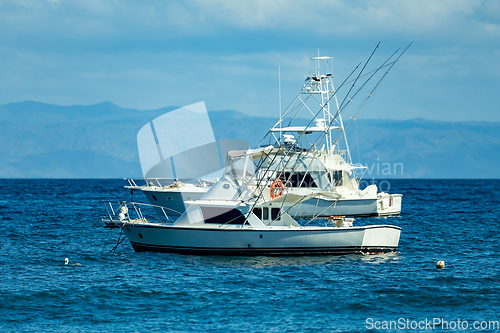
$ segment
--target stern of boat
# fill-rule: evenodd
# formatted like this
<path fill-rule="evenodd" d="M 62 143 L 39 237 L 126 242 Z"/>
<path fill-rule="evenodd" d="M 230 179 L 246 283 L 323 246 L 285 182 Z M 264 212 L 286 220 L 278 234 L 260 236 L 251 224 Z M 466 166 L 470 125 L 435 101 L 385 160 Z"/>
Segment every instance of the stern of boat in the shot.
<path fill-rule="evenodd" d="M 378 216 L 387 216 L 396 215 L 400 214 L 401 210 L 402 200 L 402 194 L 397 194 L 379 193 L 377 199 L 377 212 Z"/>
<path fill-rule="evenodd" d="M 371 226 L 366 229 L 363 240 L 362 247 L 366 253 L 374 253 L 392 251 L 396 251 L 398 246 L 401 232 L 401 228 L 396 226 L 386 225 L 388 226 L 380 225 L 378 226 Z"/>

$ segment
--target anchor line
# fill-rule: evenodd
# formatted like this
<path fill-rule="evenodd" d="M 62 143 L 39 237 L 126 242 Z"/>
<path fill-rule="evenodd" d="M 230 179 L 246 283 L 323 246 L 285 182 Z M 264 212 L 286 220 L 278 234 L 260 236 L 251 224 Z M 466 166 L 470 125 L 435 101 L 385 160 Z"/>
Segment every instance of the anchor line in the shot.
<path fill-rule="evenodd" d="M 109 251 L 109 253 L 116 252 L 117 247 L 126 239 L 126 236 L 124 236 L 121 240 L 121 234 L 122 236 L 123 229 L 126 223 L 125 221 L 122 225 L 119 236 L 117 242 L 117 243 L 113 248 L 113 249 Z"/>

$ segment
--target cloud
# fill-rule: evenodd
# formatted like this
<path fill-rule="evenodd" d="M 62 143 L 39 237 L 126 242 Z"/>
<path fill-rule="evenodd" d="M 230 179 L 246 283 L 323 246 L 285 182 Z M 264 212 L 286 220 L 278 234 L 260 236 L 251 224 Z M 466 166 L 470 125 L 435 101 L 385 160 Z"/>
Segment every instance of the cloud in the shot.
<path fill-rule="evenodd" d="M 63 104 L 90 104 L 109 100 L 126 107 L 152 108 L 175 104 L 182 105 L 205 100 L 209 109 L 236 109 L 247 113 L 264 115 L 277 108 L 277 67 L 281 66 L 283 103 L 291 99 L 300 87 L 305 74 L 312 69 L 309 58 L 317 53 L 334 56 L 334 74 L 343 79 L 359 61 L 364 61 L 378 41 L 382 39 L 381 57 L 385 57 L 395 49 L 415 40 L 414 44 L 381 87 L 401 96 L 401 104 L 407 93 L 401 90 L 412 88 L 446 92 L 447 83 L 467 82 L 469 96 L 483 81 L 485 96 L 499 83 L 500 2 L 475 0 L 414 0 L 356 1 L 333 0 L 310 3 L 302 0 L 249 1 L 237 0 L 186 0 L 182 1 L 88 0 L 0 0 L 0 88 L 3 92 L 0 103 L 31 99 Z M 413 110 L 433 116 L 433 108 L 427 105 L 418 108 L 418 101 L 411 101 Z M 392 115 L 404 117 L 394 104 Z M 411 87 L 405 86 L 404 81 L 411 81 Z"/>
<path fill-rule="evenodd" d="M 2 31 L 9 27 L 10 33 L 19 37 L 42 36 L 46 39 L 60 38 L 64 40 L 76 38 L 83 42 L 93 39 L 111 41 L 136 41 L 140 37 L 165 42 L 173 39 L 195 37 L 206 37 L 242 32 L 272 33 L 281 32 L 293 33 L 302 38 L 306 36 L 334 37 L 344 39 L 385 35 L 400 36 L 424 36 L 433 39 L 445 36 L 457 38 L 467 37 L 496 38 L 499 32 L 499 7 L 495 2 L 476 0 L 420 0 L 387 0 L 382 2 L 333 0 L 314 3 L 301 0 L 257 0 L 253 1 L 233 0 L 219 0 L 151 1 L 145 2 L 108 0 L 110 1 L 85 0 L 61 1 L 57 0 L 43 1 L 34 0 L 4 1 L 0 2 L 0 15 Z"/>
<path fill-rule="evenodd" d="M 444 0 L 440 1 L 428 0 L 415 1 L 411 0 L 389 0 L 381 2 L 367 1 L 345 1 L 335 0 L 313 3 L 301 0 L 285 0 L 269 1 L 265 0 L 247 1 L 238 0 L 234 1 L 220 0 L 207 1 L 201 0 L 188 0 L 183 3 L 182 17 L 184 21 L 188 21 L 209 31 L 213 31 L 228 28 L 257 31 L 274 30 L 280 30 L 284 29 L 299 32 L 338 36 L 344 34 L 349 36 L 361 34 L 393 34 L 397 35 L 406 34 L 420 35 L 432 32 L 432 35 L 452 35 L 457 31 L 470 31 L 471 27 L 467 22 L 475 21 L 479 24 L 471 28 L 478 29 L 477 33 L 485 32 L 479 28 L 483 22 L 484 18 L 481 14 L 488 8 L 494 11 L 498 8 L 490 2 L 478 0 Z M 489 27 L 499 27 L 499 22 L 490 20 Z M 176 19 L 168 13 L 178 15 L 178 11 L 167 11 L 169 19 Z M 213 29 L 215 24 L 220 29 Z"/>

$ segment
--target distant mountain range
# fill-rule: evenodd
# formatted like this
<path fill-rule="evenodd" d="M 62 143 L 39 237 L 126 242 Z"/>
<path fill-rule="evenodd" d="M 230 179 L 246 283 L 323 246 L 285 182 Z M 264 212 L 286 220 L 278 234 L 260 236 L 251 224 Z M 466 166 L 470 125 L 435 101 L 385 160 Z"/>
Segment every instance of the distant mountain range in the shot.
<path fill-rule="evenodd" d="M 155 110 L 141 110 L 123 108 L 108 102 L 87 106 L 61 106 L 27 101 L 0 105 L 0 178 L 141 178 L 142 174 L 137 150 L 136 135 L 140 128 L 149 121 L 178 107 L 173 106 Z M 364 179 L 379 178 L 500 178 L 500 122 L 441 122 L 417 119 L 403 121 L 359 119 L 347 128 L 353 161 L 368 166 Z M 246 115 L 236 111 L 210 111 L 209 115 L 216 138 L 230 138 L 246 140 L 252 146 L 257 145 L 277 119 L 273 117 L 266 118 Z"/>

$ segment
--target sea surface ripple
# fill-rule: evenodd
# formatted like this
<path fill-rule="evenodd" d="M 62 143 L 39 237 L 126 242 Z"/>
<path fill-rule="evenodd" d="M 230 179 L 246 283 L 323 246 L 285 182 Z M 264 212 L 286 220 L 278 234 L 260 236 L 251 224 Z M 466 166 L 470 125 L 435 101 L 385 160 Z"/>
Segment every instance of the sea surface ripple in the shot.
<path fill-rule="evenodd" d="M 314 332 L 377 331 L 368 323 L 407 320 L 417 322 L 439 318 L 449 321 L 498 321 L 500 310 L 500 260 L 498 255 L 500 223 L 500 180 L 389 180 L 391 193 L 403 193 L 403 210 L 400 216 L 388 218 L 357 218 L 356 224 L 393 224 L 402 227 L 400 246 L 396 254 L 370 255 L 275 257 L 260 256 L 256 257 L 205 256 L 152 253 L 135 253 L 126 240 L 112 253 L 108 253 L 116 244 L 120 231 L 104 229 L 100 219 L 106 213 L 101 201 L 144 200 L 137 192 L 134 199 L 123 187 L 123 180 L 34 180 L 0 179 L 0 332 Z M 438 260 L 446 261 L 446 268 L 440 271 L 434 268 Z M 80 265 L 63 265 L 66 257 Z M 413 331 L 432 331 L 424 327 Z"/>

